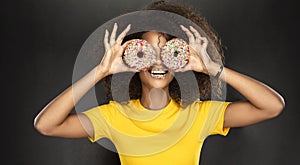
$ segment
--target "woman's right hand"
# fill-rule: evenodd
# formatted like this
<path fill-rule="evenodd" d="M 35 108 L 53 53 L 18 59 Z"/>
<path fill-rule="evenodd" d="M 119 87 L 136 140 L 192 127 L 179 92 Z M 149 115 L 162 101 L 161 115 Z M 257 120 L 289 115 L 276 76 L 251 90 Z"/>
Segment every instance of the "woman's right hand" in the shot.
<path fill-rule="evenodd" d="M 136 68 L 131 68 L 124 64 L 122 57 L 125 48 L 128 44 L 128 41 L 121 45 L 124 38 L 132 26 L 130 24 L 126 27 L 116 39 L 116 34 L 118 26 L 117 23 L 115 23 L 109 39 L 109 33 L 107 29 L 105 32 L 104 41 L 105 53 L 97 69 L 98 71 L 106 76 L 112 74 L 123 72 L 137 72 Z"/>

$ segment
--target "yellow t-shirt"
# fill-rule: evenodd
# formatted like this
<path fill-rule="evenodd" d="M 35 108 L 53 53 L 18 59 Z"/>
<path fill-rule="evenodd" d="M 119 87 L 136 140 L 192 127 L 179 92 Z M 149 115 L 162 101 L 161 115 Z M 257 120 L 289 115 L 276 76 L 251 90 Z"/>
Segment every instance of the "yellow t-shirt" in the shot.
<path fill-rule="evenodd" d="M 119 154 L 120 160 L 122 165 L 148 165 L 159 164 L 166 165 L 170 164 L 183 165 L 198 165 L 202 146 L 206 137 L 217 134 L 225 136 L 228 134 L 230 128 L 223 128 L 224 118 L 224 113 L 227 106 L 230 102 L 208 101 L 204 101 L 196 100 L 191 104 L 185 107 L 181 107 L 172 99 L 166 107 L 160 110 L 149 110 L 143 107 L 138 99 L 122 103 L 111 101 L 107 104 L 96 107 L 84 112 L 88 117 L 92 123 L 94 128 L 94 137 L 88 137 L 93 143 L 103 137 L 110 139 L 114 144 Z"/>

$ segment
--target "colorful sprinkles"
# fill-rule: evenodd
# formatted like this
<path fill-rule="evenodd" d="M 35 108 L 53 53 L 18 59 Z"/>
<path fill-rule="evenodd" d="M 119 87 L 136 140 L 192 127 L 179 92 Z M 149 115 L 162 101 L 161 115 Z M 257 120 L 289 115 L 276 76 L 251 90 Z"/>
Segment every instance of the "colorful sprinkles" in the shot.
<path fill-rule="evenodd" d="M 146 40 L 138 39 L 133 39 L 127 46 L 125 49 L 123 56 L 123 59 L 126 64 L 130 67 L 135 68 L 138 70 L 143 70 L 151 67 L 156 61 L 156 53 L 154 49 L 152 47 Z"/>
<path fill-rule="evenodd" d="M 162 48 L 161 55 L 162 60 L 165 66 L 169 68 L 170 69 L 175 70 L 181 68 L 182 68 L 188 63 L 189 55 L 190 54 L 188 44 L 182 39 L 176 38 L 167 42 L 165 46 Z"/>

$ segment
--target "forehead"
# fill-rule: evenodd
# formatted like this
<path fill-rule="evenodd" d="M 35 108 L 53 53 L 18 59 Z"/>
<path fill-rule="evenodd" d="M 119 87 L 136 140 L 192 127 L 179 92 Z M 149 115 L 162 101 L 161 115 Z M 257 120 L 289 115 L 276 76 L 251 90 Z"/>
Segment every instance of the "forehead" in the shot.
<path fill-rule="evenodd" d="M 164 42 L 168 41 L 167 40 L 167 38 L 165 34 L 160 32 L 154 31 L 150 31 L 148 32 L 147 32 L 142 35 L 142 39 L 146 40 L 151 43 Z"/>

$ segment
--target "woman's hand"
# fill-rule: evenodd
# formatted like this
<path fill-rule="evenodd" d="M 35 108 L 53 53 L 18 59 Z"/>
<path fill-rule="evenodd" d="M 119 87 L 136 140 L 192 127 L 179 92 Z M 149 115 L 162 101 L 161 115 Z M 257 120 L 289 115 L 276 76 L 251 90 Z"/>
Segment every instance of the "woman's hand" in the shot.
<path fill-rule="evenodd" d="M 128 42 L 125 42 L 122 46 L 121 44 L 124 38 L 130 29 L 131 27 L 130 23 L 127 27 L 126 27 L 116 39 L 116 34 L 118 26 L 117 23 L 115 23 L 109 39 L 109 33 L 107 29 L 105 32 L 104 41 L 105 53 L 99 65 L 98 66 L 98 71 L 107 76 L 108 75 L 123 72 L 137 72 L 137 70 L 133 68 L 130 68 L 123 63 L 122 58 L 123 53 L 126 46 L 127 46 Z"/>
<path fill-rule="evenodd" d="M 216 73 L 220 73 L 219 78 L 232 87 L 245 97 L 248 100 L 244 101 L 239 101 L 231 103 L 227 108 L 224 115 L 224 128 L 229 127 L 239 127 L 251 125 L 265 120 L 273 118 L 279 115 L 282 111 L 285 105 L 284 100 L 281 95 L 274 90 L 263 83 L 243 74 L 237 72 L 228 68 L 221 69 L 219 64 L 211 60 L 207 52 L 207 48 L 208 42 L 206 38 L 201 36 L 197 30 L 190 26 L 189 29 L 181 25 L 181 29 L 187 34 L 189 40 L 190 52 L 189 63 L 183 68 L 177 71 L 184 71 L 191 70 L 204 73 L 211 75 L 219 75 Z"/>
<path fill-rule="evenodd" d="M 183 68 L 177 70 L 175 71 L 182 72 L 192 70 L 198 72 L 209 74 L 208 69 L 209 71 L 208 67 L 213 63 L 207 52 L 207 49 L 208 41 L 206 37 L 202 37 L 198 31 L 190 25 L 190 29 L 187 28 L 182 25 L 181 24 L 181 29 L 187 34 L 189 41 L 189 46 L 190 52 L 189 63 Z"/>

